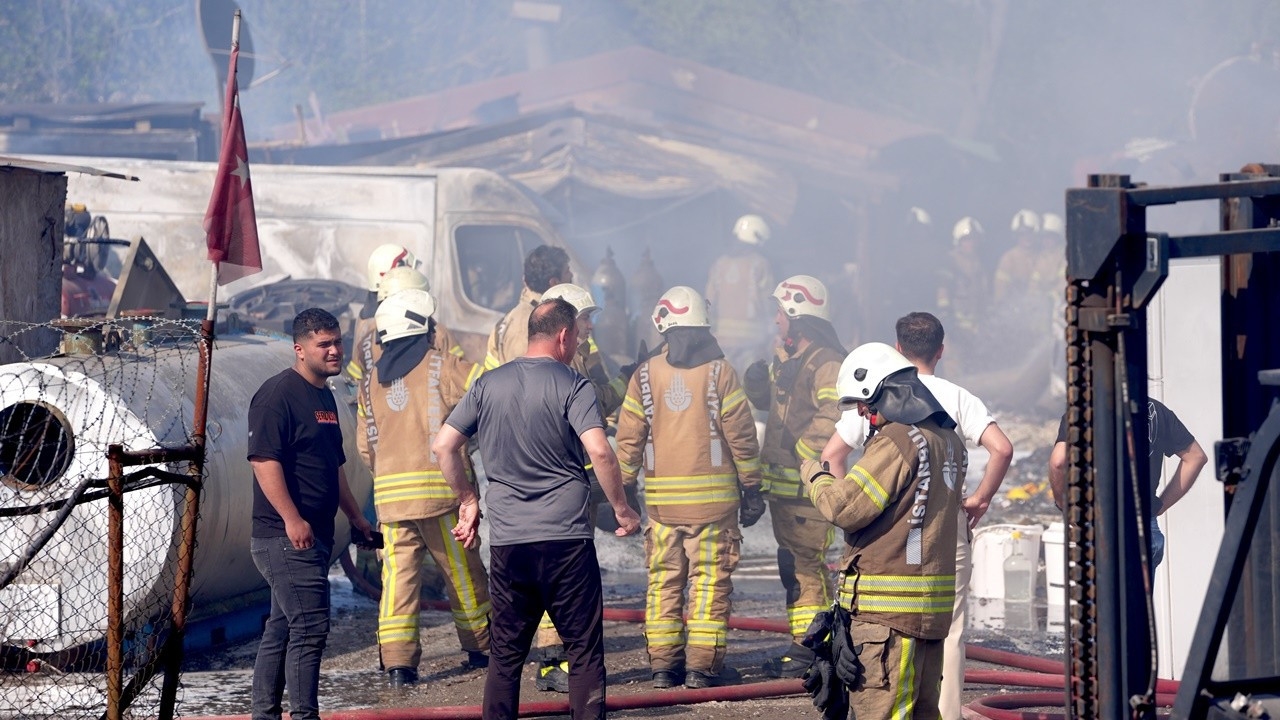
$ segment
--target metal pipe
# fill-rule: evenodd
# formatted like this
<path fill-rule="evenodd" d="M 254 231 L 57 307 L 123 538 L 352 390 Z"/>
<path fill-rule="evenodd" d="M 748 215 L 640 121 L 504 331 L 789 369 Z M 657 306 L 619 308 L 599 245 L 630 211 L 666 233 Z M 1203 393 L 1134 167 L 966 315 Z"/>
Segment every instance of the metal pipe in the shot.
<path fill-rule="evenodd" d="M 122 716 L 121 692 L 123 685 L 123 491 L 122 486 L 123 464 L 121 457 L 123 446 L 111 444 L 108 449 L 109 475 L 108 521 L 107 626 L 107 656 L 106 671 L 107 701 L 106 720 L 119 720 Z"/>

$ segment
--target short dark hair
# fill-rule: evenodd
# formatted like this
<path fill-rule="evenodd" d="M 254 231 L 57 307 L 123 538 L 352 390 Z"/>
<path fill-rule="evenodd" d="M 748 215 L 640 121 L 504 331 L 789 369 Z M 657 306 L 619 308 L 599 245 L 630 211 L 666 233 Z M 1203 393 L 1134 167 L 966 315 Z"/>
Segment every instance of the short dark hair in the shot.
<path fill-rule="evenodd" d="M 552 298 L 541 302 L 535 307 L 529 318 L 528 331 L 530 340 L 538 336 L 555 337 L 562 329 L 573 328 L 576 324 L 577 312 L 573 305 L 561 298 Z"/>
<path fill-rule="evenodd" d="M 292 326 L 292 334 L 294 342 L 297 343 L 318 332 L 340 332 L 340 324 L 336 317 L 324 309 L 318 308 L 309 308 L 301 312 L 294 318 Z"/>
<path fill-rule="evenodd" d="M 569 258 L 567 252 L 562 248 L 549 245 L 540 245 L 530 252 L 524 262 L 523 278 L 526 285 L 531 290 L 537 293 L 545 292 L 552 284 L 552 280 L 563 280 L 562 272 L 569 264 Z"/>
<path fill-rule="evenodd" d="M 943 325 L 937 317 L 927 312 L 912 312 L 898 319 L 896 325 L 897 342 L 903 354 L 910 360 L 928 361 L 934 359 L 943 345 L 944 335 Z"/>

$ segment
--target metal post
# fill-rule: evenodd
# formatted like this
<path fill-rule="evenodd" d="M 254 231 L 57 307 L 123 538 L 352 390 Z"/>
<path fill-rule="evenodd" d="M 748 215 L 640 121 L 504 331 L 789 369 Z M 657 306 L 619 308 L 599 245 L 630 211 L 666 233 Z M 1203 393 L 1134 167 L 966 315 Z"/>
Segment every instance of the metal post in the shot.
<path fill-rule="evenodd" d="M 107 665 L 106 669 L 107 703 L 106 720 L 120 720 L 122 716 L 123 656 L 123 490 L 122 482 L 123 472 L 123 446 L 111 444 L 108 448 L 109 472 L 108 485 L 110 493 L 108 500 L 108 567 L 107 614 Z"/>

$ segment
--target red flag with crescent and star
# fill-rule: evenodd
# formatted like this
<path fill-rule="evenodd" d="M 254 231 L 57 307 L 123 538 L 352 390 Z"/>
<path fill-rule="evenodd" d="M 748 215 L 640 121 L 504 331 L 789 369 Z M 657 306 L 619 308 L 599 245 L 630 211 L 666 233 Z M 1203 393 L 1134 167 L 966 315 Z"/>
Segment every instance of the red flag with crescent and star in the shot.
<path fill-rule="evenodd" d="M 218 264 L 218 284 L 223 285 L 262 270 L 262 264 L 247 156 L 247 145 L 239 103 L 236 71 L 239 48 L 233 48 L 230 54 L 230 64 L 224 110 L 222 146 L 213 190 L 204 220 L 209 260 Z"/>

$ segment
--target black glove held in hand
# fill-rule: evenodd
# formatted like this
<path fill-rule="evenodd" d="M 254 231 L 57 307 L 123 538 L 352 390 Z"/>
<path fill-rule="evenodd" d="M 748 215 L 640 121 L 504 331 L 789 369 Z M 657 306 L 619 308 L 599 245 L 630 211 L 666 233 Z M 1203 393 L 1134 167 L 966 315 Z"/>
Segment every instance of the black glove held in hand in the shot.
<path fill-rule="evenodd" d="M 865 668 L 861 662 L 851 638 L 851 617 L 848 611 L 842 607 L 833 610 L 833 622 L 831 632 L 831 653 L 837 677 L 851 691 L 856 691 L 862 688 L 865 683 Z"/>
<path fill-rule="evenodd" d="M 751 404 L 759 410 L 768 410 L 770 406 L 770 375 L 767 363 L 763 360 L 757 360 L 750 365 L 743 374 L 743 388 Z"/>
<path fill-rule="evenodd" d="M 767 507 L 763 495 L 758 487 L 745 488 L 741 488 L 741 499 L 739 519 L 741 527 L 752 527 L 764 514 Z"/>

